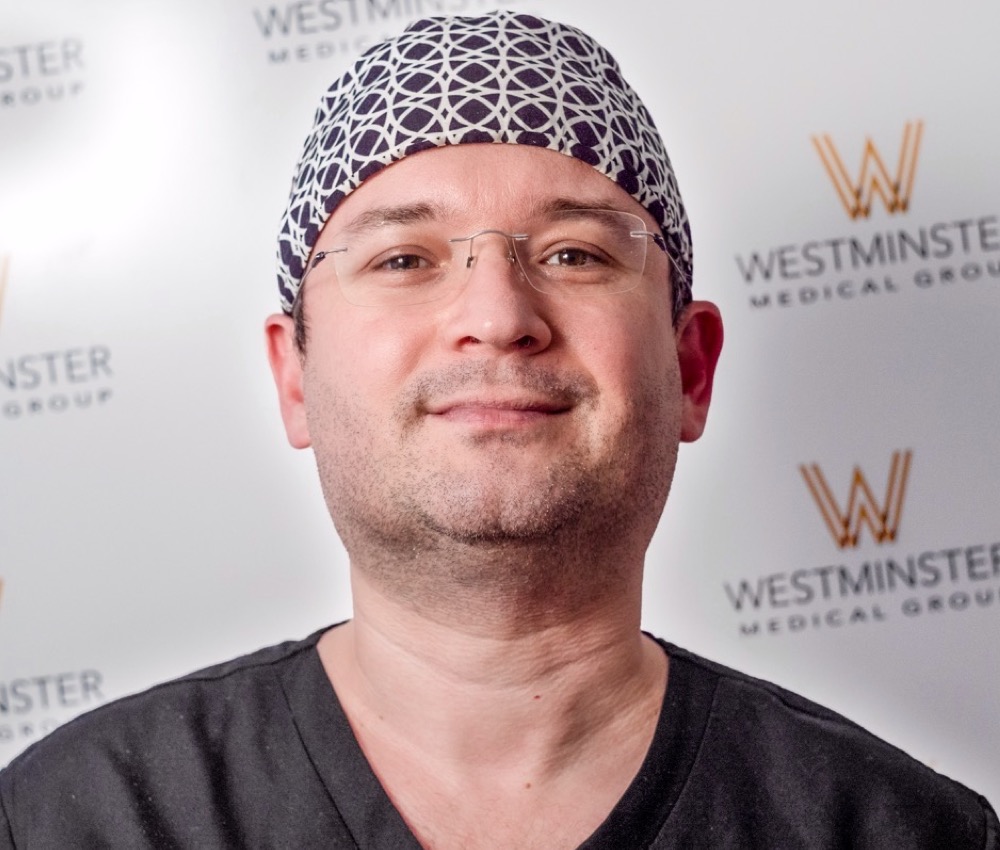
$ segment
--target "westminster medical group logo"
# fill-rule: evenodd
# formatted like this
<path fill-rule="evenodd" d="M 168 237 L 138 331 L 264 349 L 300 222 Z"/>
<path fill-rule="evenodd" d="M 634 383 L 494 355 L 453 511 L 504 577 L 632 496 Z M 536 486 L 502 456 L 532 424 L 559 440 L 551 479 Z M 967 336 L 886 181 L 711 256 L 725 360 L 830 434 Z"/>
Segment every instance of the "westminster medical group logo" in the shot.
<path fill-rule="evenodd" d="M 932 132 L 921 118 L 902 122 L 899 137 L 891 144 L 870 135 L 852 139 L 848 133 L 817 132 L 811 139 L 815 163 L 817 204 L 836 205 L 846 214 L 845 230 L 800 242 L 781 241 L 779 235 L 772 247 L 752 249 L 736 254 L 735 263 L 751 312 L 810 307 L 839 302 L 869 303 L 919 291 L 949 290 L 1000 283 L 1000 216 L 979 211 L 972 215 L 937 220 L 922 206 L 917 216 L 920 183 L 917 170 L 925 180 L 925 171 L 917 168 Z"/>
<path fill-rule="evenodd" d="M 906 122 L 894 176 L 890 172 L 886 160 L 870 137 L 866 138 L 862 152 L 860 170 L 853 180 L 830 134 L 813 137 L 812 142 L 850 219 L 869 218 L 873 203 L 878 198 L 887 213 L 905 212 L 908 208 L 914 182 L 923 128 L 923 121 Z"/>
<path fill-rule="evenodd" d="M 490 10 L 502 4 L 500 0 L 285 0 L 281 2 L 259 5 L 250 10 L 254 27 L 264 46 L 263 58 L 270 65 L 298 64 L 339 57 L 353 59 L 374 44 L 399 32 L 410 21 L 429 16 L 472 14 Z"/>
<path fill-rule="evenodd" d="M 907 495 L 919 477 L 918 454 L 912 449 L 897 449 L 886 460 L 885 470 L 859 464 L 836 472 L 828 465 L 812 461 L 798 465 L 803 495 L 816 511 L 817 552 L 828 546 L 832 557 L 818 564 L 799 566 L 762 575 L 734 578 L 723 583 L 723 590 L 735 619 L 735 626 L 742 637 L 789 636 L 814 631 L 878 625 L 892 620 L 953 615 L 988 607 L 1000 611 L 1000 538 L 990 541 L 948 541 L 946 546 L 917 550 L 905 547 L 904 518 Z M 922 499 L 935 490 L 928 481 L 917 489 Z"/>
<path fill-rule="evenodd" d="M 10 254 L 0 254 L 0 424 L 37 421 L 43 417 L 62 416 L 105 407 L 113 398 L 114 373 L 112 351 L 107 345 L 96 343 L 23 351 L 10 351 L 6 343 L 11 325 L 18 320 L 11 306 L 11 292 L 15 285 L 15 258 Z"/>
<path fill-rule="evenodd" d="M 858 547 L 864 530 L 868 531 L 876 544 L 895 541 L 898 533 L 912 455 L 912 450 L 893 452 L 884 494 L 879 501 L 861 466 L 854 466 L 847 496 L 842 508 L 818 463 L 804 464 L 798 468 L 837 547 L 843 549 Z"/>
<path fill-rule="evenodd" d="M 0 672 L 0 768 L 27 746 L 50 732 L 73 717 L 104 702 L 104 676 L 98 669 L 89 668 L 77 670 L 48 673 L 7 676 Z M 5 581 L 0 577 L 0 618 L 4 615 L 7 601 L 4 597 Z"/>
<path fill-rule="evenodd" d="M 61 103 L 78 98 L 85 89 L 85 44 L 79 37 L 62 36 L 0 44 L 0 114 L 13 110 L 37 108 L 43 105 Z"/>

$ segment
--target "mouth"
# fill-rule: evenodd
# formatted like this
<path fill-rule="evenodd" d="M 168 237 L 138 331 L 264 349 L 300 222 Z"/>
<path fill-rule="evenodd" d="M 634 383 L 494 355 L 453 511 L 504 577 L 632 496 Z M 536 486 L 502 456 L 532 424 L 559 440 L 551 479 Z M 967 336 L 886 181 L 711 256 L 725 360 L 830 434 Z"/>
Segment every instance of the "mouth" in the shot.
<path fill-rule="evenodd" d="M 568 413 L 573 407 L 567 401 L 529 397 L 515 397 L 505 398 L 472 396 L 445 400 L 427 406 L 426 411 L 429 416 L 442 421 L 487 428 L 507 428 L 528 426 L 548 421 Z"/>

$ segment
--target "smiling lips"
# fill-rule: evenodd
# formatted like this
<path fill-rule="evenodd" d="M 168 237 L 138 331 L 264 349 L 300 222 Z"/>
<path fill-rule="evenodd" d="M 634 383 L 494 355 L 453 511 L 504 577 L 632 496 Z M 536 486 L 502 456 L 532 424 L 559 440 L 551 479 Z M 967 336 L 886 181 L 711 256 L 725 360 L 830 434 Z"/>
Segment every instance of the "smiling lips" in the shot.
<path fill-rule="evenodd" d="M 513 427 L 529 425 L 545 421 L 552 417 L 569 411 L 572 405 L 564 401 L 533 397 L 520 398 L 466 397 L 447 400 L 427 406 L 427 413 L 447 421 L 483 427 Z"/>

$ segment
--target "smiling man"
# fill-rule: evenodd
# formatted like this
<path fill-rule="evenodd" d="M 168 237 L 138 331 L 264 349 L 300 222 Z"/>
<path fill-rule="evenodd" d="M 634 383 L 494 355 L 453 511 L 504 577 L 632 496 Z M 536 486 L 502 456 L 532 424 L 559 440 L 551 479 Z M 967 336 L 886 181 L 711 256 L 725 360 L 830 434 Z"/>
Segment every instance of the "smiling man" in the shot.
<path fill-rule="evenodd" d="M 480 18 L 427 19 L 367 53 L 325 96 L 301 159 L 279 240 L 279 285 L 284 310 L 266 321 L 268 350 L 289 442 L 314 451 L 329 512 L 350 555 L 354 617 L 313 637 L 258 652 L 105 707 L 57 731 L 0 775 L 0 847 L 535 848 L 840 847 L 996 848 L 998 823 L 987 802 L 822 707 L 645 635 L 639 627 L 644 556 L 669 492 L 680 442 L 697 439 L 704 428 L 723 331 L 716 307 L 691 299 L 691 234 L 671 166 L 652 120 L 605 50 L 576 29 L 505 11 Z"/>

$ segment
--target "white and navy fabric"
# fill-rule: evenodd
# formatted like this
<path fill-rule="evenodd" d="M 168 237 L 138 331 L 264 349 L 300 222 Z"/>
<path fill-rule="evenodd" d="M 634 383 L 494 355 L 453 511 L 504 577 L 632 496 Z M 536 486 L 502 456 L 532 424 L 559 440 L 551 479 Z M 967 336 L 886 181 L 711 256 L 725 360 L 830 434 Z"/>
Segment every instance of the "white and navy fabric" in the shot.
<path fill-rule="evenodd" d="M 614 181 L 648 210 L 660 227 L 674 269 L 675 310 L 690 302 L 692 255 L 690 231 L 677 183 L 660 135 L 647 109 L 622 76 L 616 60 L 594 40 L 574 27 L 504 10 L 477 17 L 428 18 L 413 23 L 399 36 L 372 47 L 323 97 L 293 179 L 291 197 L 280 228 L 278 251 L 278 281 L 283 310 L 290 313 L 311 251 L 327 219 L 343 198 L 383 167 L 427 148 L 466 143 L 502 143 L 536 145 L 583 160 Z"/>

